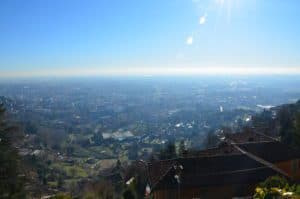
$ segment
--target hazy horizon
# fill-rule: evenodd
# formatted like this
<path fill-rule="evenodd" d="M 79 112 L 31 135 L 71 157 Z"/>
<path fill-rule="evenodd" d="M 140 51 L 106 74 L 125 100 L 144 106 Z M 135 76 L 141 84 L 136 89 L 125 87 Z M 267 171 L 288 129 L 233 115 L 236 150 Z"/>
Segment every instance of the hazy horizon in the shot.
<path fill-rule="evenodd" d="M 38 71 L 4 72 L 0 73 L 0 78 L 32 78 L 55 77 L 118 77 L 143 77 L 147 76 L 160 77 L 174 77 L 180 76 L 184 77 L 191 76 L 197 76 L 201 77 L 206 76 L 259 76 L 300 76 L 300 68 L 279 68 L 263 67 L 265 68 L 253 67 L 239 68 L 233 67 L 199 68 L 194 67 L 190 68 L 181 68 L 177 67 L 169 68 L 137 68 L 119 68 L 97 69 L 83 69 L 61 70 Z"/>

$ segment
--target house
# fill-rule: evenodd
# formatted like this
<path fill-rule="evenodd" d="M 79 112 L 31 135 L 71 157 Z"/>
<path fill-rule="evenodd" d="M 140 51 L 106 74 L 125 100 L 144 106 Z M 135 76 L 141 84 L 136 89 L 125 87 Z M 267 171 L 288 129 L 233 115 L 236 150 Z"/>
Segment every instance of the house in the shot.
<path fill-rule="evenodd" d="M 234 144 L 244 151 L 250 154 L 260 158 L 269 163 L 272 164 L 289 176 L 292 180 L 300 180 L 300 161 L 299 163 L 300 155 L 300 151 L 283 144 L 277 140 L 269 136 L 263 134 L 255 133 L 247 133 L 249 134 L 241 133 L 233 134 L 225 136 L 228 143 Z"/>
<path fill-rule="evenodd" d="M 176 199 L 193 198 L 225 198 L 252 196 L 255 188 L 258 183 L 263 181 L 270 176 L 277 175 L 290 179 L 298 179 L 299 175 L 299 164 L 295 165 L 300 157 L 300 153 L 292 149 L 267 136 L 260 134 L 250 133 L 246 135 L 231 135 L 226 137 L 226 141 L 218 147 L 185 155 L 184 157 L 168 160 L 155 161 L 148 164 L 148 181 L 151 193 L 155 199 L 168 198 Z"/>
<path fill-rule="evenodd" d="M 299 163 L 300 156 L 300 152 L 283 144 L 279 142 L 267 142 L 265 143 L 251 143 L 239 144 L 238 146 L 246 151 L 267 161 L 273 164 L 278 168 L 285 172 L 292 180 L 300 180 L 300 161 Z"/>

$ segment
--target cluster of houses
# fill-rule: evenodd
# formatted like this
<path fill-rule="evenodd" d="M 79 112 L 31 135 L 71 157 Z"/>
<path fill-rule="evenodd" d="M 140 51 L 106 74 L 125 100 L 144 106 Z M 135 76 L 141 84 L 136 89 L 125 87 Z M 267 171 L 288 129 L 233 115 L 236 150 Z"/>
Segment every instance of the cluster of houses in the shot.
<path fill-rule="evenodd" d="M 267 178 L 276 175 L 281 176 L 293 182 L 300 180 L 300 152 L 281 143 L 277 140 L 264 134 L 249 132 L 247 133 L 232 134 L 226 135 L 224 140 L 218 147 L 196 152 L 188 152 L 182 157 L 174 159 L 166 160 L 153 161 L 147 164 L 148 184 L 146 190 L 147 194 L 152 195 L 154 199 L 168 199 L 217 198 L 245 198 L 253 195 L 256 185 Z"/>

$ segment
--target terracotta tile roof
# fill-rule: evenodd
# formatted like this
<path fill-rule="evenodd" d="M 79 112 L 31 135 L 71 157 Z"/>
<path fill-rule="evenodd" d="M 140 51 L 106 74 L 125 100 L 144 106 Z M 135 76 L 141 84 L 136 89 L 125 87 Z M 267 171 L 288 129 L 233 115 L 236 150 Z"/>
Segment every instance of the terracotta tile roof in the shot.
<path fill-rule="evenodd" d="M 300 159 L 300 151 L 294 149 L 290 147 L 279 142 L 267 142 L 265 143 L 252 143 L 238 144 L 238 146 L 244 150 L 249 152 L 269 162 L 275 163 L 274 162 L 289 160 L 294 159 Z"/>
<path fill-rule="evenodd" d="M 148 170 L 149 182 L 152 189 L 177 188 L 178 184 L 178 179 L 175 175 L 180 176 L 180 186 L 185 187 L 214 186 L 233 184 L 251 184 L 260 182 L 273 175 L 285 176 L 275 168 L 256 159 L 259 159 L 269 162 L 271 166 L 273 162 L 294 159 L 300 159 L 300 152 L 293 149 L 265 135 L 256 133 L 241 133 L 239 134 L 231 134 L 226 136 L 226 142 L 217 147 L 201 151 L 196 151 L 190 152 L 181 158 L 153 162 L 148 164 Z M 179 165 L 184 169 L 178 171 Z M 251 158 L 252 155 L 258 158 Z M 252 154 L 251 156 L 247 155 L 248 153 Z M 238 148 L 242 150 L 237 150 Z"/>
<path fill-rule="evenodd" d="M 225 135 L 226 139 L 226 140 L 230 140 L 238 144 L 239 143 L 243 143 L 260 142 L 272 142 L 276 141 L 275 139 L 266 135 L 258 133 L 252 132 L 247 132 L 245 133 L 241 133 L 227 134 Z"/>
<path fill-rule="evenodd" d="M 217 147 L 211 148 L 204 150 L 196 151 L 198 150 L 189 150 L 184 157 L 196 157 L 213 156 L 226 155 L 241 154 L 236 148 L 231 145 L 226 143 L 222 143 Z"/>
<path fill-rule="evenodd" d="M 260 182 L 264 180 L 268 177 L 273 175 L 277 175 L 276 171 L 273 170 L 267 167 L 260 167 L 256 168 L 246 169 L 240 170 L 236 170 L 224 172 L 206 174 L 194 173 L 183 171 L 180 178 L 180 188 L 186 188 L 190 187 L 194 188 L 201 187 L 218 186 L 227 185 L 250 184 L 255 184 Z M 166 189 L 164 188 L 170 189 L 178 187 L 178 182 L 174 177 L 177 173 L 172 169 L 157 185 L 154 189 Z"/>
<path fill-rule="evenodd" d="M 274 174 L 276 173 L 273 169 L 268 168 L 256 161 L 242 154 L 237 155 L 223 156 L 200 157 L 190 158 L 180 158 L 172 160 L 160 161 L 151 164 L 149 168 L 149 175 L 150 187 L 158 189 L 167 186 L 175 186 L 177 182 L 174 176 L 176 172 L 173 165 L 180 165 L 184 168 L 181 173 L 181 181 L 183 186 L 205 186 L 225 184 L 231 183 L 244 183 L 252 181 L 258 182 L 262 180 L 270 174 Z M 265 173 L 265 175 L 261 174 Z"/>

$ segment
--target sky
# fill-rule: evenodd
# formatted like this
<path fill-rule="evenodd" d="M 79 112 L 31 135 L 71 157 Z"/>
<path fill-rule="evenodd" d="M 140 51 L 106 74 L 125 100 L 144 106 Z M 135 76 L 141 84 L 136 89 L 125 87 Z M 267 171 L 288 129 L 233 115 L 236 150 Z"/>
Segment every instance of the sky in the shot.
<path fill-rule="evenodd" d="M 300 0 L 294 0 L 127 0 L 0 0 L 0 77 L 37 76 L 123 75 L 196 74 L 300 74 Z"/>

